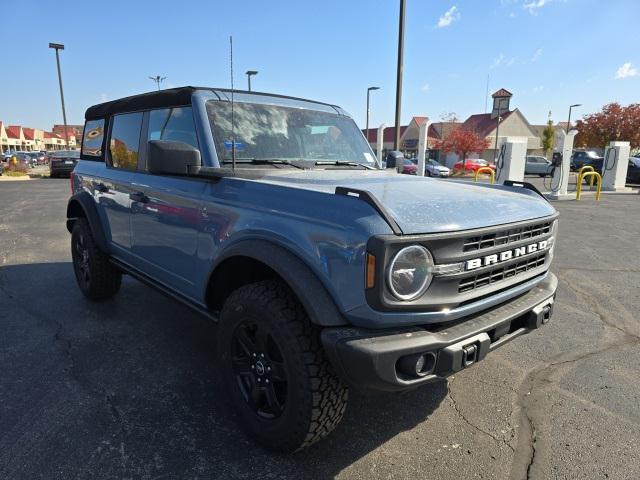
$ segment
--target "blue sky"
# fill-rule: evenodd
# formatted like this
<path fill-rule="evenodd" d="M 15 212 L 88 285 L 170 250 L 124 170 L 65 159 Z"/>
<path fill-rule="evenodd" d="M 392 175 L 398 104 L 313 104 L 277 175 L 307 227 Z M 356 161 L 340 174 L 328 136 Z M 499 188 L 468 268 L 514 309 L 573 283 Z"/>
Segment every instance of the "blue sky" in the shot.
<path fill-rule="evenodd" d="M 251 1 L 190 1 L 165 3 L 161 1 L 60 2 L 21 0 L 4 9 L 0 39 L 3 49 L 0 83 L 0 120 L 46 129 L 61 121 L 54 53 L 46 47 L 50 41 L 67 45 L 61 57 L 69 123 L 82 123 L 85 109 L 92 104 L 154 89 L 148 75 L 166 75 L 165 87 L 188 85 L 229 87 L 228 35 L 234 35 L 235 79 L 237 88 L 246 88 L 245 70 L 254 69 L 260 72 L 252 81 L 255 90 L 300 96 L 339 104 L 352 113 L 359 124 L 364 126 L 366 87 L 374 85 L 382 88 L 372 94 L 371 125 L 392 124 L 394 115 L 398 0 Z M 436 122 L 444 112 L 456 112 L 461 119 L 484 111 L 487 74 L 491 91 L 503 86 L 514 93 L 511 107 L 518 107 L 532 123 L 545 123 L 549 109 L 555 122 L 565 120 L 569 103 L 583 103 L 577 115 L 599 110 L 606 102 L 617 101 L 626 104 L 640 101 L 640 0 L 407 0 L 404 73 L 403 124 L 414 115 L 427 115 Z"/>

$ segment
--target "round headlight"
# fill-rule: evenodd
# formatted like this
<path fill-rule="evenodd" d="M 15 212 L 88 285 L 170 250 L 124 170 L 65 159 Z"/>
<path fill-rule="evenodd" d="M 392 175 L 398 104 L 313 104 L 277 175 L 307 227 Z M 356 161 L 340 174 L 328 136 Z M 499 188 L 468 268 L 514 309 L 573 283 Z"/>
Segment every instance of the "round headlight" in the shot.
<path fill-rule="evenodd" d="M 430 253 L 425 247 L 414 245 L 402 249 L 394 256 L 389 266 L 388 273 L 388 287 L 395 297 L 401 300 L 410 301 L 422 295 L 428 287 L 432 278 L 433 259 Z"/>

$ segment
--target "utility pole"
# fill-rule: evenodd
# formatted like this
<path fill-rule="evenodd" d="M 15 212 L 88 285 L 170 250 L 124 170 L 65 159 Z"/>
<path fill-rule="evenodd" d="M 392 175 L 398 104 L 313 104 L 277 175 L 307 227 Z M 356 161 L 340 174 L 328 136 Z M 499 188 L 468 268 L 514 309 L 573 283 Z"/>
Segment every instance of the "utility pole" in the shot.
<path fill-rule="evenodd" d="M 397 73 L 396 90 L 395 126 L 394 150 L 398 150 L 400 142 L 401 103 L 402 93 L 403 65 L 404 32 L 405 14 L 406 0 L 400 0 L 398 43 Z"/>
<path fill-rule="evenodd" d="M 59 50 L 64 50 L 64 44 L 49 43 L 49 47 L 55 50 L 57 66 L 57 70 L 58 76 L 61 101 L 63 117 L 65 137 L 66 146 L 69 148 L 69 139 L 68 135 L 66 114 L 64 98 L 63 90 L 63 86 L 61 72 L 59 57 Z"/>
<path fill-rule="evenodd" d="M 366 120 L 366 139 L 369 144 L 369 116 L 370 110 L 369 106 L 370 98 L 370 92 L 374 90 L 377 90 L 381 87 L 368 87 L 367 92 L 367 99 Z"/>
<path fill-rule="evenodd" d="M 249 70 L 246 72 L 248 84 L 248 91 L 251 91 L 251 77 L 258 74 L 260 72 L 253 70 Z"/>
<path fill-rule="evenodd" d="M 484 111 L 485 115 L 487 113 L 487 109 L 489 92 L 489 75 L 488 73 L 487 77 L 485 93 L 485 106 Z"/>
<path fill-rule="evenodd" d="M 160 90 L 160 87 L 161 83 L 168 77 L 162 77 L 159 75 L 155 75 L 157 76 L 149 76 L 148 78 L 155 82 L 157 85 L 157 89 Z"/>

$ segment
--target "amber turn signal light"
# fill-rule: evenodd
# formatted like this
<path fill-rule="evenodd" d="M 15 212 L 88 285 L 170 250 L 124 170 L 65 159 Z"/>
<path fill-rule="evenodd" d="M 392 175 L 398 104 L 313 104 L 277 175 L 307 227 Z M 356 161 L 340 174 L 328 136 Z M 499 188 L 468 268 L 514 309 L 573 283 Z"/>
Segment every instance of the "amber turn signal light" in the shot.
<path fill-rule="evenodd" d="M 367 253 L 366 262 L 366 288 L 369 289 L 375 287 L 375 272 L 376 260 L 374 255 Z"/>

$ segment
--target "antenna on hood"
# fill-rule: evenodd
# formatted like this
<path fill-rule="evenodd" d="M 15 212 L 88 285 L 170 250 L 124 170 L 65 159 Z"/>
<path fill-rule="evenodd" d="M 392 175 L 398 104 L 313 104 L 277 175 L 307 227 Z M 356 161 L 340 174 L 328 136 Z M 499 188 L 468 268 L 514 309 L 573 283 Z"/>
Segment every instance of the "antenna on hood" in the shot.
<path fill-rule="evenodd" d="M 234 87 L 233 64 L 233 43 L 232 36 L 229 37 L 230 43 L 230 66 L 231 88 L 231 114 L 232 136 L 231 140 L 232 142 L 231 151 L 232 149 L 232 170 L 235 171 L 236 157 L 236 152 L 235 154 L 236 146 L 235 132 L 234 111 Z"/>

